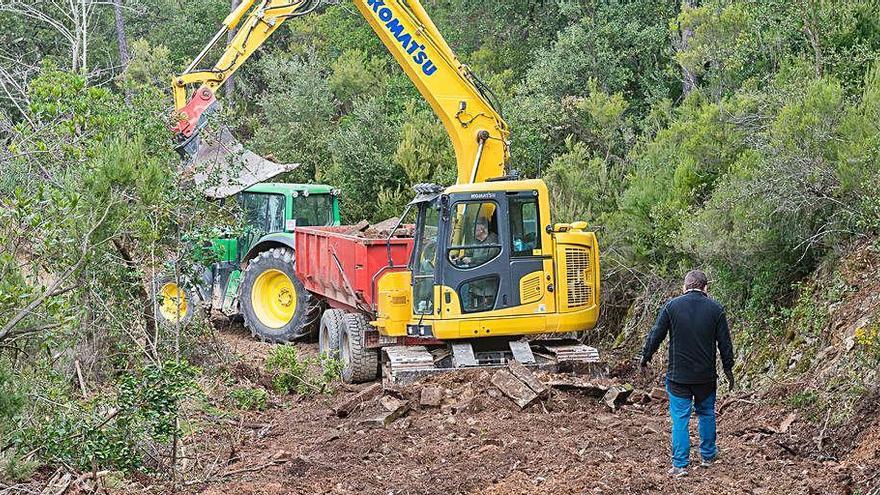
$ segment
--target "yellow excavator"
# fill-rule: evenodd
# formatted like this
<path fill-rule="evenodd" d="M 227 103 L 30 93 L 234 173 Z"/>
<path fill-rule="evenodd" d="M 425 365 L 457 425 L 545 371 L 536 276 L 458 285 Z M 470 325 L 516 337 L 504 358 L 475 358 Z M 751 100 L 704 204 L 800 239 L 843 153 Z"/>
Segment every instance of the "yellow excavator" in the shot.
<path fill-rule="evenodd" d="M 259 289 L 260 268 L 248 267 L 243 273 L 241 305 L 273 306 L 272 322 L 260 335 L 269 339 L 281 320 L 296 322 L 301 308 L 285 303 L 298 300 L 295 292 L 308 291 L 324 304 L 319 337 L 323 351 L 340 352 L 347 381 L 368 381 L 378 374 L 382 351 L 387 365 L 416 372 L 431 368 L 479 366 L 514 359 L 529 364 L 578 359 L 596 360 L 595 350 L 571 340 L 524 340 L 525 335 L 565 334 L 594 328 L 599 314 L 599 250 L 596 236 L 584 222 L 553 224 L 547 185 L 540 179 L 521 180 L 509 168 L 510 131 L 486 85 L 453 53 L 418 0 L 351 0 L 443 123 L 453 145 L 457 167 L 457 183 L 450 186 L 419 185 L 407 211 L 415 212 L 414 234 L 403 264 L 393 259 L 390 235 L 387 247 L 387 264 L 373 273 L 359 273 L 371 260 L 346 261 L 361 256 L 340 251 L 361 249 L 333 238 L 319 242 L 302 237 L 278 244 L 280 262 L 267 267 L 276 281 L 286 278 L 269 289 Z M 216 91 L 286 20 L 307 15 L 322 7 L 322 0 L 245 0 L 224 20 L 222 28 L 183 74 L 172 79 L 176 118 L 175 135 L 179 152 L 193 163 L 205 154 L 200 135 L 216 105 Z M 249 156 L 250 176 L 236 185 L 240 190 L 285 167 Z M 210 69 L 197 69 L 210 49 L 234 29 L 236 33 Z M 292 265 L 295 252 L 296 269 L 283 270 L 283 261 Z M 308 273 L 309 269 L 335 272 L 330 274 Z M 255 324 L 259 324 L 260 312 L 252 312 Z"/>

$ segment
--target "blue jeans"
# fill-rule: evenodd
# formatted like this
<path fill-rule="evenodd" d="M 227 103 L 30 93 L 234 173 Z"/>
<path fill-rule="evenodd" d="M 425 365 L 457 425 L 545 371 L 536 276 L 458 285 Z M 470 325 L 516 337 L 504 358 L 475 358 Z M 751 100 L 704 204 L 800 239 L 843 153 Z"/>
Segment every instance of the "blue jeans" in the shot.
<path fill-rule="evenodd" d="M 716 437 L 716 425 L 715 406 L 716 396 L 714 392 L 698 404 L 694 398 L 678 397 L 672 393 L 667 382 L 666 388 L 669 398 L 669 409 L 672 422 L 672 459 L 674 467 L 683 468 L 689 466 L 690 446 L 689 422 L 692 412 L 696 411 L 698 418 L 698 430 L 700 438 L 700 453 L 703 460 L 711 460 L 717 456 Z"/>

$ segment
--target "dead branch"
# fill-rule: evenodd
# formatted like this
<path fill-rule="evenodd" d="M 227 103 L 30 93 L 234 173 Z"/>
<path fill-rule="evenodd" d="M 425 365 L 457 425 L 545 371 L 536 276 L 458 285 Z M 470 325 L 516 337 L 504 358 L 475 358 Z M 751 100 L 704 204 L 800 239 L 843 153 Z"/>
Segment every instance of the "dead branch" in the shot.
<path fill-rule="evenodd" d="M 221 479 L 230 477 L 235 475 L 244 473 L 260 471 L 264 469 L 272 466 L 279 465 L 286 463 L 289 459 L 276 459 L 261 465 L 229 471 L 219 476 Z"/>

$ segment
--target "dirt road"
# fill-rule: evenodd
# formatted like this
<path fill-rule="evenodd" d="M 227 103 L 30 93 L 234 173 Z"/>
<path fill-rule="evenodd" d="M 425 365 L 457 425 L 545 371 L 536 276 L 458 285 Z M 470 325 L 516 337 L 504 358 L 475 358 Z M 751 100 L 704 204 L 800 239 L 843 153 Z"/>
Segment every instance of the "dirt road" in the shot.
<path fill-rule="evenodd" d="M 627 405 L 614 412 L 595 399 L 576 393 L 556 391 L 548 400 L 522 411 L 490 384 L 488 371 L 438 377 L 394 392 L 413 403 L 415 408 L 386 428 L 374 428 L 362 424 L 370 410 L 356 411 L 344 419 L 332 413 L 332 405 L 356 394 L 356 390 L 338 390 L 332 397 L 285 398 L 263 413 L 248 413 L 227 425 L 204 429 L 192 439 L 200 448 L 193 465 L 216 467 L 207 483 L 191 482 L 184 493 L 212 495 L 267 494 L 547 494 L 613 493 L 780 494 L 834 494 L 867 493 L 880 482 L 880 438 L 876 416 L 869 410 L 859 420 L 859 428 L 835 431 L 803 421 L 797 414 L 772 405 L 772 397 L 721 396 L 718 425 L 721 461 L 710 469 L 695 467 L 685 479 L 667 478 L 669 425 L 665 413 L 666 401 Z M 251 340 L 246 334 L 230 332 L 221 337 L 242 356 L 243 369 L 256 374 L 268 346 Z M 446 395 L 441 408 L 419 407 L 418 393 L 425 384 L 440 386 Z"/>

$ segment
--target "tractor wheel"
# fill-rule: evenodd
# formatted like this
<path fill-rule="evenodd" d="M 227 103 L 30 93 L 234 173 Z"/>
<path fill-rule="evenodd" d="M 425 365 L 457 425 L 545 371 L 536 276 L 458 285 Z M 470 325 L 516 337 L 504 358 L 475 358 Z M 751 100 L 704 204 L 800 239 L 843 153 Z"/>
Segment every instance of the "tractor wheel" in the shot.
<path fill-rule="evenodd" d="M 369 325 L 365 316 L 358 313 L 349 313 L 344 316 L 345 327 L 340 340 L 340 355 L 342 363 L 342 378 L 345 383 L 359 383 L 371 381 L 378 377 L 378 366 L 379 356 L 378 349 L 365 348 L 365 335 Z"/>
<path fill-rule="evenodd" d="M 240 290 L 240 307 L 245 325 L 255 337 L 273 343 L 284 343 L 308 336 L 307 321 L 312 301 L 311 295 L 296 276 L 294 268 L 294 252 L 286 248 L 274 248 L 263 252 L 249 262 L 242 275 Z"/>
<path fill-rule="evenodd" d="M 155 320 L 160 326 L 173 327 L 178 324 L 182 326 L 188 324 L 192 319 L 197 307 L 201 306 L 201 301 L 193 287 L 186 287 L 182 284 L 179 285 L 177 279 L 172 275 L 162 275 L 154 279 L 152 283 L 152 295 L 155 302 Z"/>
<path fill-rule="evenodd" d="M 345 324 L 345 312 L 337 309 L 327 309 L 323 314 L 320 320 L 320 324 L 318 336 L 319 348 L 319 354 L 335 359 L 339 359 L 341 334 L 344 332 Z"/>

